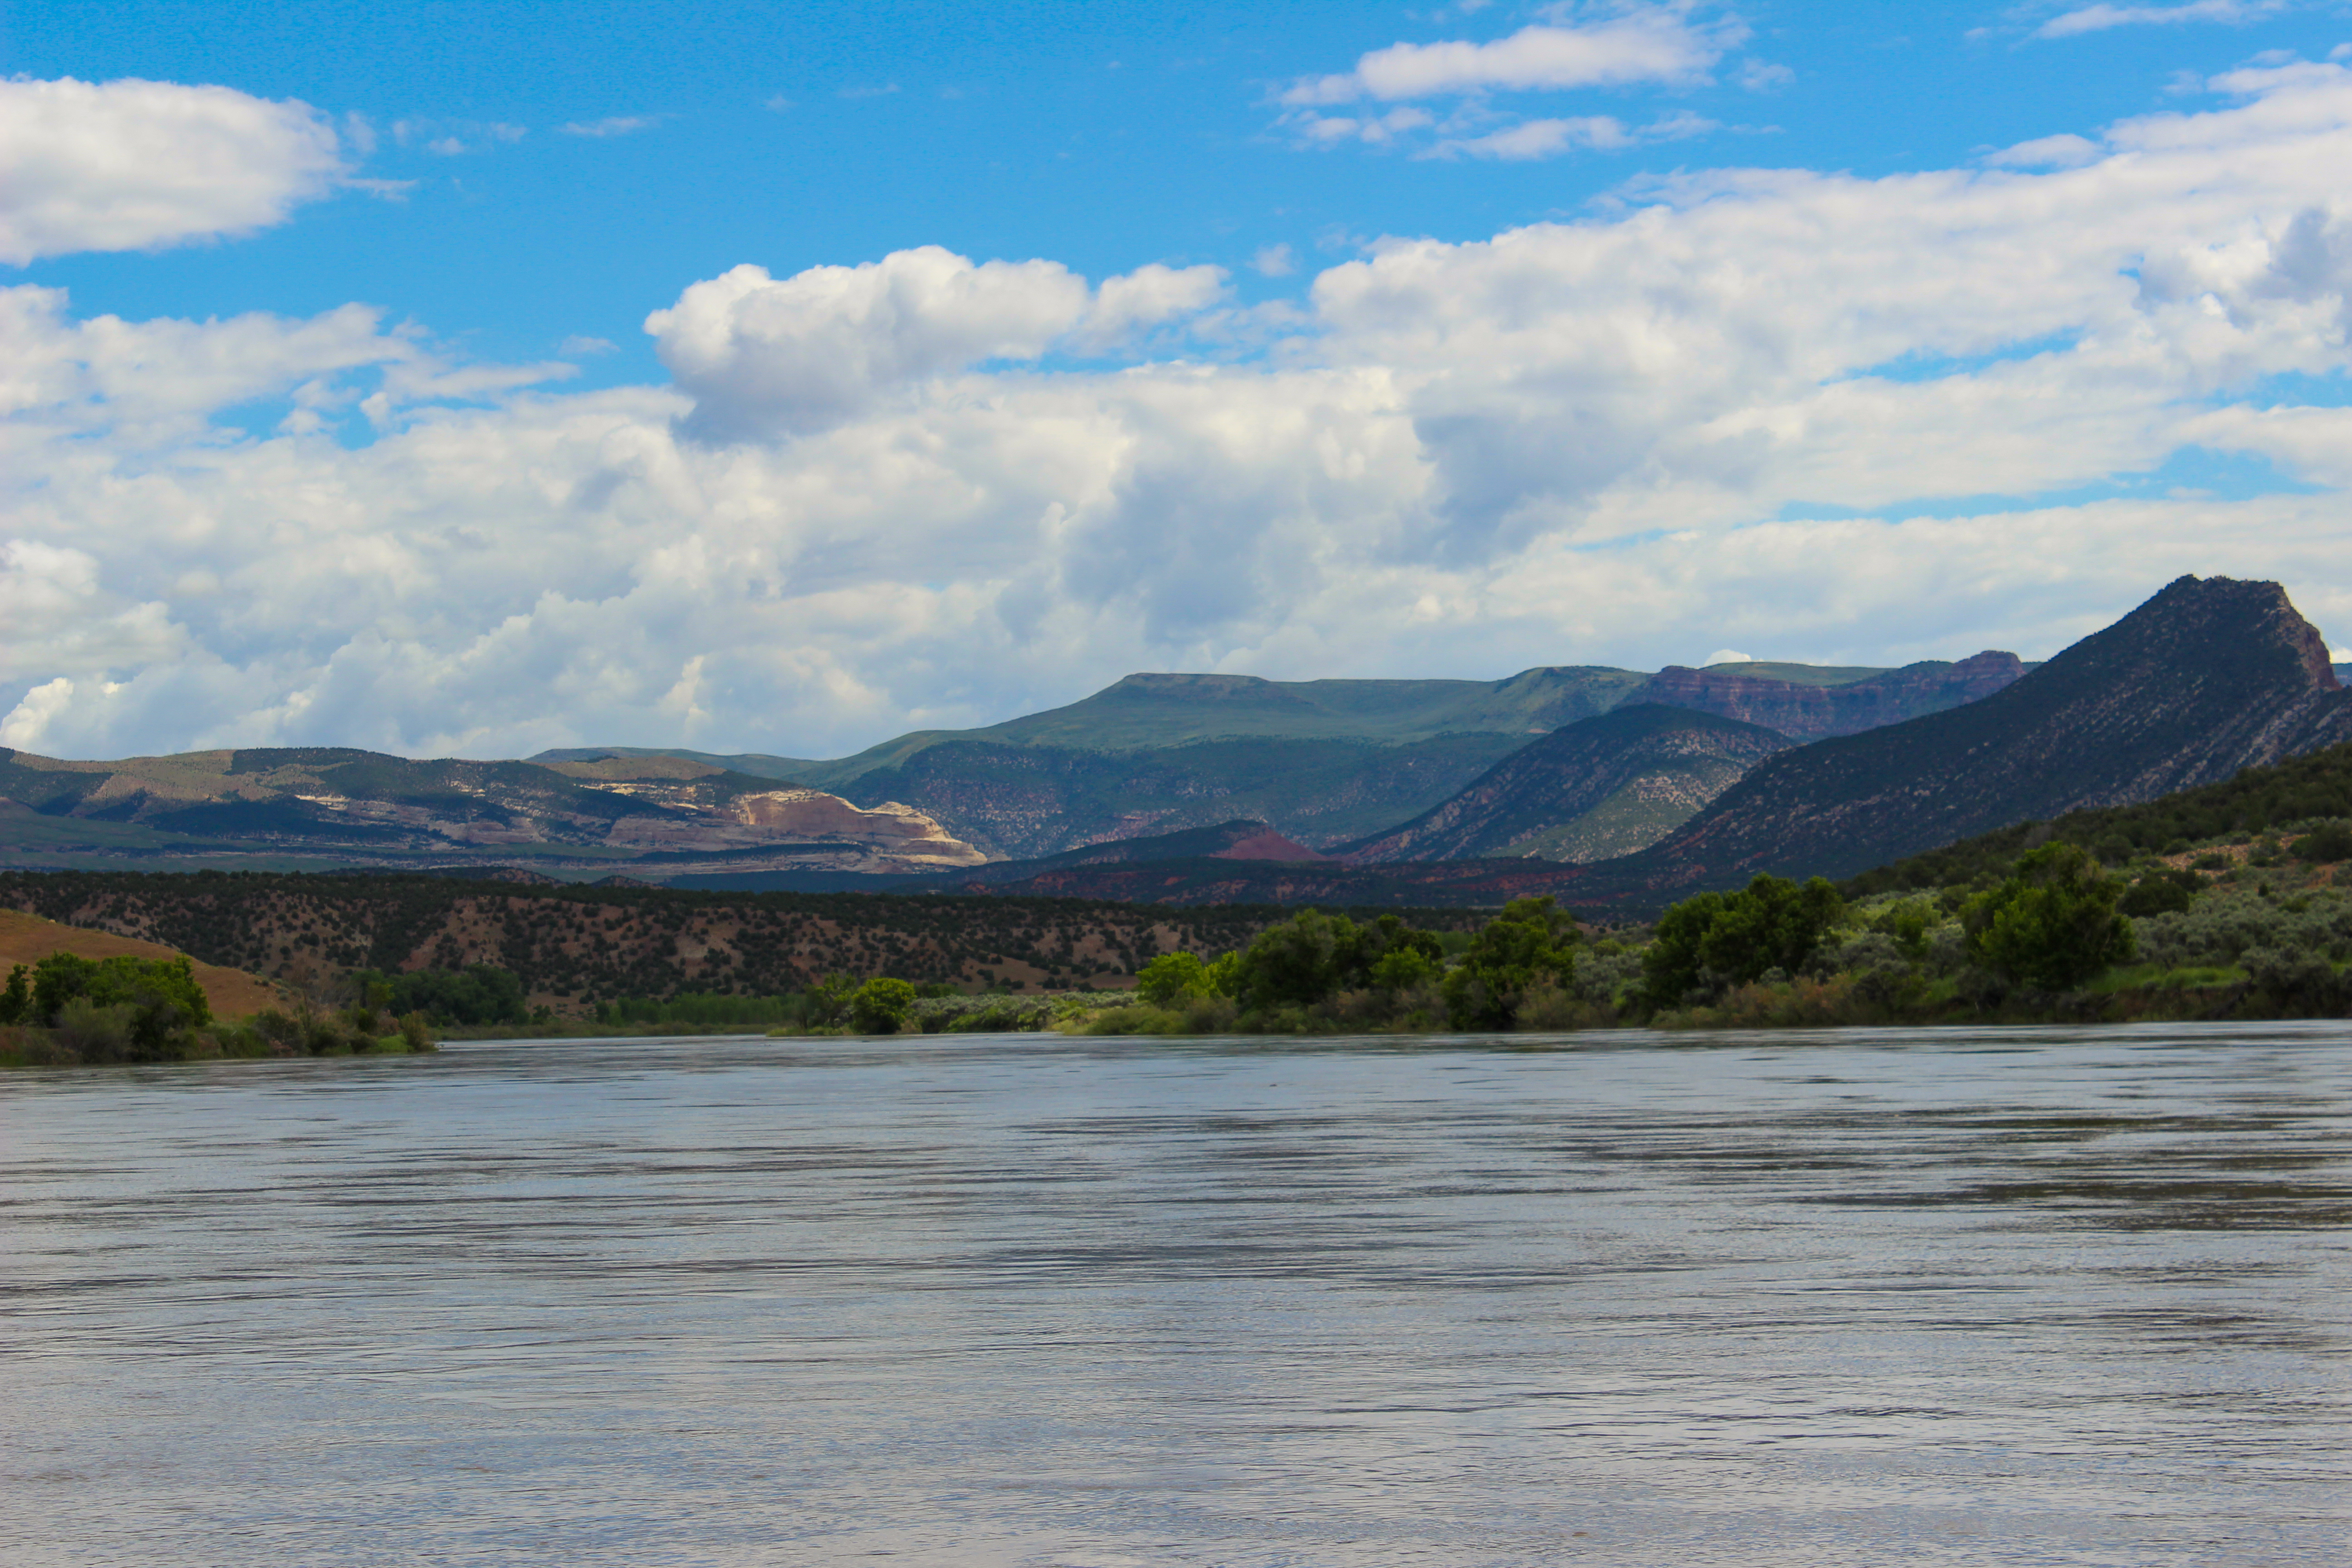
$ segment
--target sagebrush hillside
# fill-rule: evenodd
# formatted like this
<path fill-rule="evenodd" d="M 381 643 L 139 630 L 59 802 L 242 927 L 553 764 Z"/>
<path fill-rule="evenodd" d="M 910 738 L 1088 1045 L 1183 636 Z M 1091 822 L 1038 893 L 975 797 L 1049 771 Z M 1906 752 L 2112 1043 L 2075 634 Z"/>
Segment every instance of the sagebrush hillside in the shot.
<path fill-rule="evenodd" d="M 177 949 L 209 962 L 281 980 L 370 969 L 390 973 L 491 963 L 520 976 L 533 1004 L 576 1015 L 601 1000 L 698 992 L 774 994 L 802 990 L 827 974 L 888 975 L 968 989 L 1125 984 L 1142 963 L 1178 947 L 1222 951 L 1241 944 L 1286 913 L 1271 908 L 1180 910 L 1091 901 L 992 897 L 696 893 L 665 889 L 553 887 L 406 875 L 141 874 L 136 873 L 0 873 L 0 906 Z M 1459 923 L 1465 916 L 1433 914 L 1423 924 Z"/>
<path fill-rule="evenodd" d="M 1656 842 L 1731 786 L 1754 764 L 1793 743 L 1779 731 L 1690 710 L 1643 702 L 1567 726 L 1517 751 L 1449 800 L 1398 827 L 1333 850 L 1355 864 L 1525 857 L 1558 861 L 1596 861 L 1630 854 Z"/>

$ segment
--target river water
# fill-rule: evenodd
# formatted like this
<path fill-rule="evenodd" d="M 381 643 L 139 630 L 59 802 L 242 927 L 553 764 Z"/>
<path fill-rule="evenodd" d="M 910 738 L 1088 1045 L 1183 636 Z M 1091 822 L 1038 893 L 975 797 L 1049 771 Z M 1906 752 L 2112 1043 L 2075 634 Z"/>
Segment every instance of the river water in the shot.
<path fill-rule="evenodd" d="M 2352 1028 L 2336 1025 L 1285 1044 L 956 1037 L 893 1041 L 666 1040 L 456 1047 L 436 1057 L 12 1074 L 0 1089 L 0 1558 L 12 1564 L 2347 1564 L 2352 1550 Z"/>

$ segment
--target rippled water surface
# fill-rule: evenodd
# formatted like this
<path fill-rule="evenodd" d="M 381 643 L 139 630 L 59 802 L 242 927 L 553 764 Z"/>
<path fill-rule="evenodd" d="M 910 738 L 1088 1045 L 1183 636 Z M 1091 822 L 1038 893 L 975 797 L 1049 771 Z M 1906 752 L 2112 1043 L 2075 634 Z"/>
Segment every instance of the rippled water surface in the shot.
<path fill-rule="evenodd" d="M 1792 1564 L 2339 1564 L 2352 1562 L 2352 1034 L 2334 1026 L 2069 1031 L 1512 1041 L 1145 1044 L 1011 1037 L 859 1041 L 673 1040 L 458 1047 L 436 1057 L 17 1075 L 0 1081 L 0 1553 L 9 1563 Z"/>

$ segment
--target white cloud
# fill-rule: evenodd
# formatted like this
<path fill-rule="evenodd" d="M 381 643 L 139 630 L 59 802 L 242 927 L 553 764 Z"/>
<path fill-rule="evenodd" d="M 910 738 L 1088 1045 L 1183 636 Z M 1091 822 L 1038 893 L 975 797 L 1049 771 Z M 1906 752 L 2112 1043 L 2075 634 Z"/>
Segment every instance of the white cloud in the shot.
<path fill-rule="evenodd" d="M 403 147 L 418 146 L 439 156 L 457 156 L 484 152 L 495 146 L 519 142 L 528 134 L 528 127 L 504 122 L 404 119 L 394 121 L 391 130 L 395 143 Z"/>
<path fill-rule="evenodd" d="M 1107 348 L 1125 342 L 1139 331 L 1203 310 L 1224 295 L 1227 275 L 1223 268 L 1207 264 L 1175 269 L 1155 262 L 1127 275 L 1104 279 L 1082 324 L 1080 339 L 1088 347 Z"/>
<path fill-rule="evenodd" d="M 1719 129 L 1717 122 L 1682 112 L 1642 127 L 1630 127 L 1612 116 L 1533 120 L 1479 136 L 1439 140 L 1431 150 L 1431 155 L 1444 157 L 1465 156 L 1501 161 L 1529 161 L 1556 156 L 1576 150 L 1614 151 L 1656 142 L 1685 139 Z"/>
<path fill-rule="evenodd" d="M 2032 36 L 2042 38 L 2060 38 L 2129 26 L 2204 24 L 2244 25 L 2279 15 L 2289 8 L 2288 0 L 2185 0 L 2179 4 L 2150 5 L 2098 4 L 2069 10 L 2042 24 Z"/>
<path fill-rule="evenodd" d="M 583 138 L 603 139 L 629 134 L 656 127 L 671 117 L 667 114 L 610 117 L 585 122 L 567 122 L 558 127 L 560 133 Z"/>
<path fill-rule="evenodd" d="M 153 248 L 210 237 L 248 232 L 283 221 L 295 205 L 328 193 L 346 171 L 335 131 L 323 117 L 299 102 L 266 100 L 225 88 L 127 79 L 104 83 L 0 79 L 0 261 L 21 266 L 39 258 L 76 252 Z"/>
<path fill-rule="evenodd" d="M 822 428 L 866 411 L 899 390 L 991 360 L 1033 361 L 1071 334 L 1092 348 L 1205 306 L 1221 292 L 1225 274 L 1212 266 L 1178 270 L 1155 264 L 1090 290 L 1085 279 L 1050 260 L 972 262 L 938 247 L 923 247 L 856 267 L 817 267 L 781 280 L 748 264 L 687 289 L 674 306 L 651 313 L 646 323 L 665 365 L 697 403 L 688 428 L 699 437 L 728 440 Z"/>
<path fill-rule="evenodd" d="M 2019 168 L 2075 168 L 2094 161 L 2102 154 L 2099 144 L 2084 137 L 2070 133 L 2038 138 L 1986 154 L 1982 161 L 1992 165 Z"/>
<path fill-rule="evenodd" d="M 1297 270 L 1297 258 L 1292 247 L 1286 243 L 1276 243 L 1261 247 L 1252 258 L 1251 268 L 1262 276 L 1272 278 L 1289 276 Z"/>
<path fill-rule="evenodd" d="M 1649 82 L 1680 85 L 1701 81 L 1725 51 L 1746 37 L 1738 23 L 1694 26 L 1684 6 L 1654 6 L 1583 26 L 1535 24 L 1494 42 L 1401 43 L 1363 55 L 1349 72 L 1303 79 L 1284 92 L 1282 101 L 1296 106 L 1339 104 L 1368 98 L 1388 101 L 1498 90 L 1549 90 Z"/>
<path fill-rule="evenodd" d="M 0 732 L 71 754 L 331 740 L 420 753 L 500 754 L 601 741 L 835 754 L 908 728 L 982 722 L 1074 697 L 1135 668 L 1228 669 L 1283 676 L 1503 673 L 1538 663 L 1661 664 L 1715 643 L 1845 663 L 2056 648 L 2186 571 L 2281 576 L 2320 625 L 2352 626 L 2352 413 L 2254 405 L 2278 374 L 2347 374 L 2352 222 L 2336 172 L 2352 164 L 2352 74 L 2294 65 L 2227 78 L 2236 103 L 2114 124 L 2062 159 L 1865 179 L 1796 170 L 1732 171 L 1666 181 L 1598 216 L 1460 243 L 1391 239 L 1315 279 L 1299 330 L 1260 363 L 1143 362 L 1108 371 L 1048 359 L 1102 332 L 1216 317 L 1217 275 L 1149 268 L 1097 288 L 1052 261 L 975 263 L 936 247 L 779 279 L 750 268 L 695 284 L 647 322 L 677 384 L 553 395 L 525 385 L 551 368 L 460 365 L 359 310 L 207 323 L 74 321 L 52 290 L 0 292 Z M 2312 492 L 2158 496 L 2154 479 L 2087 502 L 2113 475 L 2153 475 L 2188 447 L 2263 459 Z M 396 418 L 354 450 L 311 425 L 244 434 L 236 411 L 277 398 L 322 420 L 379 394 Z"/>

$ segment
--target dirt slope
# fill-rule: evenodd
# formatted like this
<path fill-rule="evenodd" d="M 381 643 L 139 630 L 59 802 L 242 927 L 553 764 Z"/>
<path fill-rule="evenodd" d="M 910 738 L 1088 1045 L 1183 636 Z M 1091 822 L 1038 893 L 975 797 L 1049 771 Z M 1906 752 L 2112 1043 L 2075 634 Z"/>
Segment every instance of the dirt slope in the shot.
<path fill-rule="evenodd" d="M 93 961 L 124 954 L 149 960 L 179 957 L 178 950 L 158 943 L 61 923 L 16 910 L 0 910 L 0 975 L 17 963 L 30 965 L 62 951 Z M 276 986 L 247 972 L 192 960 L 193 970 L 216 1018 L 240 1018 L 278 1003 Z"/>

